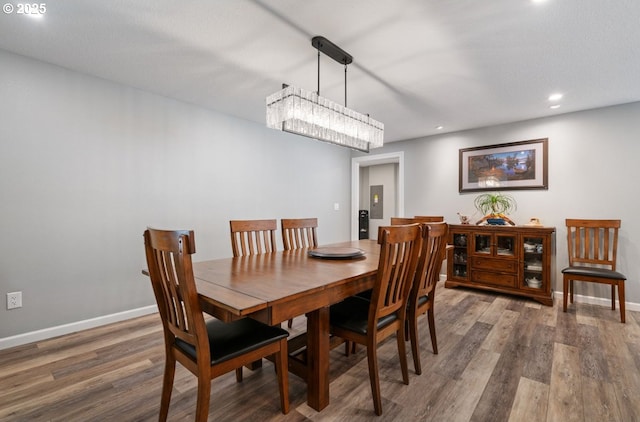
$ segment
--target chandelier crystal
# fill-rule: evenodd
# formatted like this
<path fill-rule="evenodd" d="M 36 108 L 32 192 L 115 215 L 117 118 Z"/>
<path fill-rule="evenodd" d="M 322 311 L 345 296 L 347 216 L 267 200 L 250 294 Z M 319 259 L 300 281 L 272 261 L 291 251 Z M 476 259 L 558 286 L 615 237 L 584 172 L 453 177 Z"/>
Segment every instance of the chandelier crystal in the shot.
<path fill-rule="evenodd" d="M 321 96 L 316 93 L 292 86 L 289 86 L 267 97 L 266 102 L 266 121 L 267 127 L 294 133 L 304 136 L 363 151 L 383 146 L 383 140 L 384 124 L 368 116 L 357 112 Z"/>
<path fill-rule="evenodd" d="M 283 89 L 271 95 L 266 98 L 266 121 L 267 127 L 293 133 L 366 152 L 371 148 L 383 147 L 384 124 L 364 114 L 360 113 L 346 107 L 346 65 L 352 62 L 352 57 L 327 39 L 318 36 L 312 39 L 312 45 L 318 49 L 318 69 L 319 65 L 320 51 L 345 65 L 345 106 L 341 105 L 319 95 L 320 87 L 319 74 L 318 70 L 318 92 L 313 92 L 292 86 L 283 85 Z"/>

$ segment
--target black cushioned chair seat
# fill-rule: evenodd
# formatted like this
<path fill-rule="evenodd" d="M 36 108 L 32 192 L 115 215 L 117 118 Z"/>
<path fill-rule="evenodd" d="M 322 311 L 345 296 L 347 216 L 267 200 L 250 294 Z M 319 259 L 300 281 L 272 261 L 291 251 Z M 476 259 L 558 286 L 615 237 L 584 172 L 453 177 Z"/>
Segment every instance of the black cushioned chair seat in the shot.
<path fill-rule="evenodd" d="M 285 330 L 279 327 L 266 325 L 250 318 L 246 318 L 227 323 L 214 319 L 207 321 L 206 326 L 210 345 L 211 365 L 216 364 L 259 348 L 265 345 L 287 337 L 290 334 Z M 195 347 L 179 339 L 176 339 L 176 346 L 185 352 L 195 360 L 196 356 Z"/>
<path fill-rule="evenodd" d="M 424 304 L 428 302 L 429 298 L 427 295 L 423 295 L 425 296 L 420 296 L 418 299 L 418 306 L 422 306 Z"/>
<path fill-rule="evenodd" d="M 368 314 L 370 305 L 370 301 L 357 296 L 352 296 L 337 304 L 330 306 L 330 325 L 342 328 L 362 334 L 367 334 Z M 397 318 L 396 314 L 392 314 L 379 319 L 377 325 L 378 329 L 382 328 L 389 324 Z"/>
<path fill-rule="evenodd" d="M 607 278 L 622 280 L 626 280 L 626 276 L 618 272 L 603 268 L 580 266 L 575 266 L 571 267 L 568 267 L 562 270 L 562 274 L 568 274 L 578 276 L 600 277 Z"/>

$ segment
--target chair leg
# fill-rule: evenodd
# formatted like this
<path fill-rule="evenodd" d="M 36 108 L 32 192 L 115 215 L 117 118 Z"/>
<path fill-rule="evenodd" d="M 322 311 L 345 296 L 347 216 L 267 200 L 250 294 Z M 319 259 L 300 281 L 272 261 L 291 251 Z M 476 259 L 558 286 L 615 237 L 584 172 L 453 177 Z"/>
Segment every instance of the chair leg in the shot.
<path fill-rule="evenodd" d="M 354 355 L 357 351 L 357 344 L 358 343 L 347 340 L 345 340 L 345 356 L 348 357 L 349 357 L 352 352 Z"/>
<path fill-rule="evenodd" d="M 161 401 L 159 419 L 160 422 L 163 422 L 167 420 L 172 391 L 175 372 L 176 360 L 170 352 L 167 352 L 165 363 Z"/>
<path fill-rule="evenodd" d="M 208 376 L 208 374 L 198 374 L 198 387 L 197 398 L 196 411 L 195 422 L 207 422 L 208 418 L 209 408 L 210 395 L 211 391 L 211 380 Z"/>
<path fill-rule="evenodd" d="M 288 322 L 288 328 L 292 328 L 293 319 L 289 319 Z"/>
<path fill-rule="evenodd" d="M 612 310 L 615 310 L 616 292 L 616 287 L 617 283 L 611 285 L 611 289 L 612 305 Z"/>
<path fill-rule="evenodd" d="M 404 332 L 404 322 L 398 330 L 396 335 L 397 339 L 398 351 L 401 368 L 404 385 L 409 385 L 408 368 L 406 354 L 406 350 Z"/>
<path fill-rule="evenodd" d="M 243 381 L 243 372 L 242 367 L 238 367 L 240 368 L 236 368 L 235 372 L 236 374 L 236 381 L 239 383 Z"/>
<path fill-rule="evenodd" d="M 567 312 L 568 293 L 569 285 L 569 281 L 566 275 L 563 279 L 563 312 Z"/>
<path fill-rule="evenodd" d="M 570 299 L 570 303 L 574 304 L 574 280 L 570 278 L 569 283 Z"/>
<path fill-rule="evenodd" d="M 288 376 L 288 363 L 287 340 L 286 338 L 280 341 L 280 351 L 275 354 L 275 363 L 278 379 L 280 398 L 281 410 L 283 414 L 287 414 L 289 411 L 289 399 Z"/>
<path fill-rule="evenodd" d="M 430 333 L 432 345 L 433 352 L 434 354 L 438 354 L 436 331 L 434 313 L 433 307 L 427 311 L 427 315 L 428 319 Z"/>
<path fill-rule="evenodd" d="M 369 371 L 370 381 L 372 392 L 373 399 L 374 403 L 374 408 L 375 414 L 379 416 L 382 415 L 382 410 L 381 395 L 380 390 L 378 369 L 376 344 L 369 342 L 367 345 L 367 354 Z"/>
<path fill-rule="evenodd" d="M 418 334 L 417 329 L 417 316 L 410 315 L 407 320 L 408 324 L 409 338 L 410 339 L 415 373 L 419 375 L 421 374 L 421 364 L 420 355 Z"/>
<path fill-rule="evenodd" d="M 618 287 L 618 294 L 620 306 L 621 322 L 625 324 L 625 282 L 624 280 L 617 283 Z"/>

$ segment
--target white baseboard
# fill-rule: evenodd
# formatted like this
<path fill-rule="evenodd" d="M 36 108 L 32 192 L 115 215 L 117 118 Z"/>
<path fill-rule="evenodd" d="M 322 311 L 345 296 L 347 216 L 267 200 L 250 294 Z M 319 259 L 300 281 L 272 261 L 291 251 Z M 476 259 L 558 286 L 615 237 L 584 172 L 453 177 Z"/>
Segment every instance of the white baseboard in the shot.
<path fill-rule="evenodd" d="M 98 317 L 85 320 L 48 328 L 26 333 L 0 339 L 0 350 L 22 345 L 80 331 L 105 325 L 157 312 L 157 305 L 151 305 L 149 306 Z"/>
<path fill-rule="evenodd" d="M 605 298 L 587 296 L 574 294 L 574 302 L 578 303 L 582 303 L 596 305 L 600 306 L 611 307 L 611 297 Z M 631 311 L 640 311 L 640 304 L 631 302 L 625 301 L 625 306 L 626 310 Z M 563 291 L 555 291 L 554 294 L 554 298 L 559 306 L 562 306 L 563 296 Z M 619 306 L 616 304 L 616 308 Z"/>

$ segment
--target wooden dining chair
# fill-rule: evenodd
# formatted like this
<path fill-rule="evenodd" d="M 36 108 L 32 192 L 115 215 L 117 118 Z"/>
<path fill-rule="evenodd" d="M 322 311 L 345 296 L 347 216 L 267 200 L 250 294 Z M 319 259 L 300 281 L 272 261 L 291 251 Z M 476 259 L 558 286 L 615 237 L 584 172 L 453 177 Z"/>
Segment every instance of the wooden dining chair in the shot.
<path fill-rule="evenodd" d="M 317 218 L 304 218 L 300 219 L 281 219 L 281 227 L 284 250 L 290 250 L 304 248 L 315 248 L 318 246 L 317 235 L 317 229 L 318 225 Z"/>
<path fill-rule="evenodd" d="M 366 346 L 370 381 L 376 415 L 382 415 L 382 410 L 377 355 L 377 345 L 389 336 L 396 334 L 399 360 L 404 384 L 409 384 L 405 344 L 405 328 L 407 301 L 416 267 L 422 236 L 422 227 L 418 224 L 383 227 L 381 238 L 377 241 L 381 245 L 378 269 L 375 283 L 370 301 L 357 296 L 352 296 L 330 307 L 330 334 L 346 340 Z"/>
<path fill-rule="evenodd" d="M 268 219 L 264 220 L 230 220 L 230 231 L 233 257 L 274 252 L 276 251 L 276 240 L 275 233 L 277 229 L 277 219 Z"/>
<path fill-rule="evenodd" d="M 411 217 L 390 217 L 390 226 L 415 224 L 419 222 L 415 218 Z M 368 300 L 371 300 L 372 288 L 363 292 L 358 293 L 357 295 Z M 378 239 L 381 239 L 382 233 L 386 226 L 378 226 Z M 347 356 L 349 355 L 349 344 L 347 341 L 347 346 L 345 351 Z M 355 343 L 351 350 L 355 351 Z"/>
<path fill-rule="evenodd" d="M 413 217 L 390 217 L 390 225 L 403 225 L 417 223 L 426 223 L 441 222 L 445 222 L 444 217 L 440 216 L 417 216 Z"/>
<path fill-rule="evenodd" d="M 420 222 L 428 223 L 437 222 L 443 222 L 445 221 L 444 216 L 415 216 L 414 218 Z"/>
<path fill-rule="evenodd" d="M 626 276 L 616 270 L 618 231 L 621 225 L 621 220 L 602 220 L 566 219 L 569 267 L 563 269 L 563 312 L 567 311 L 567 298 L 573 303 L 574 295 L 574 281 L 582 281 L 607 284 L 611 285 L 612 310 L 615 310 L 616 292 L 616 286 L 618 291 L 621 322 L 625 324 L 625 286 Z"/>
<path fill-rule="evenodd" d="M 436 287 L 441 267 L 446 255 L 448 231 L 448 224 L 443 222 L 437 223 L 421 223 L 426 227 L 420 251 L 416 273 L 408 300 L 407 323 L 412 349 L 415 374 L 421 374 L 420 349 L 418 335 L 418 317 L 426 313 L 428 322 L 433 353 L 438 354 L 435 320 L 435 310 L 434 306 Z"/>
<path fill-rule="evenodd" d="M 318 248 L 317 233 L 317 229 L 318 225 L 317 218 L 303 218 L 301 219 L 281 219 L 281 228 L 284 250 L 290 250 L 306 248 Z M 292 328 L 293 323 L 293 319 L 288 319 L 288 328 Z"/>
<path fill-rule="evenodd" d="M 269 326 L 249 318 L 240 319 L 227 323 L 214 319 L 205 320 L 198 297 L 193 272 L 191 256 L 195 251 L 194 231 L 170 231 L 149 229 L 143 232 L 148 269 L 160 316 L 162 321 L 165 343 L 165 363 L 159 420 L 166 421 L 172 392 L 176 361 L 180 363 L 197 377 L 198 383 L 195 421 L 206 421 L 208 416 L 212 379 L 235 369 L 237 382 L 242 381 L 242 367 L 264 357 L 274 355 L 279 387 L 281 412 L 286 414 L 289 410 L 287 347 L 288 332 L 280 327 Z"/>
<path fill-rule="evenodd" d="M 391 217 L 390 220 L 390 225 L 404 225 L 417 223 L 416 219 L 412 217 Z"/>
<path fill-rule="evenodd" d="M 416 218 L 410 217 L 391 217 L 390 220 L 390 224 L 391 226 L 400 225 L 405 225 L 419 223 L 419 222 Z M 378 231 L 378 239 L 380 239 L 382 235 L 382 230 L 383 230 L 385 226 L 379 226 Z"/>

